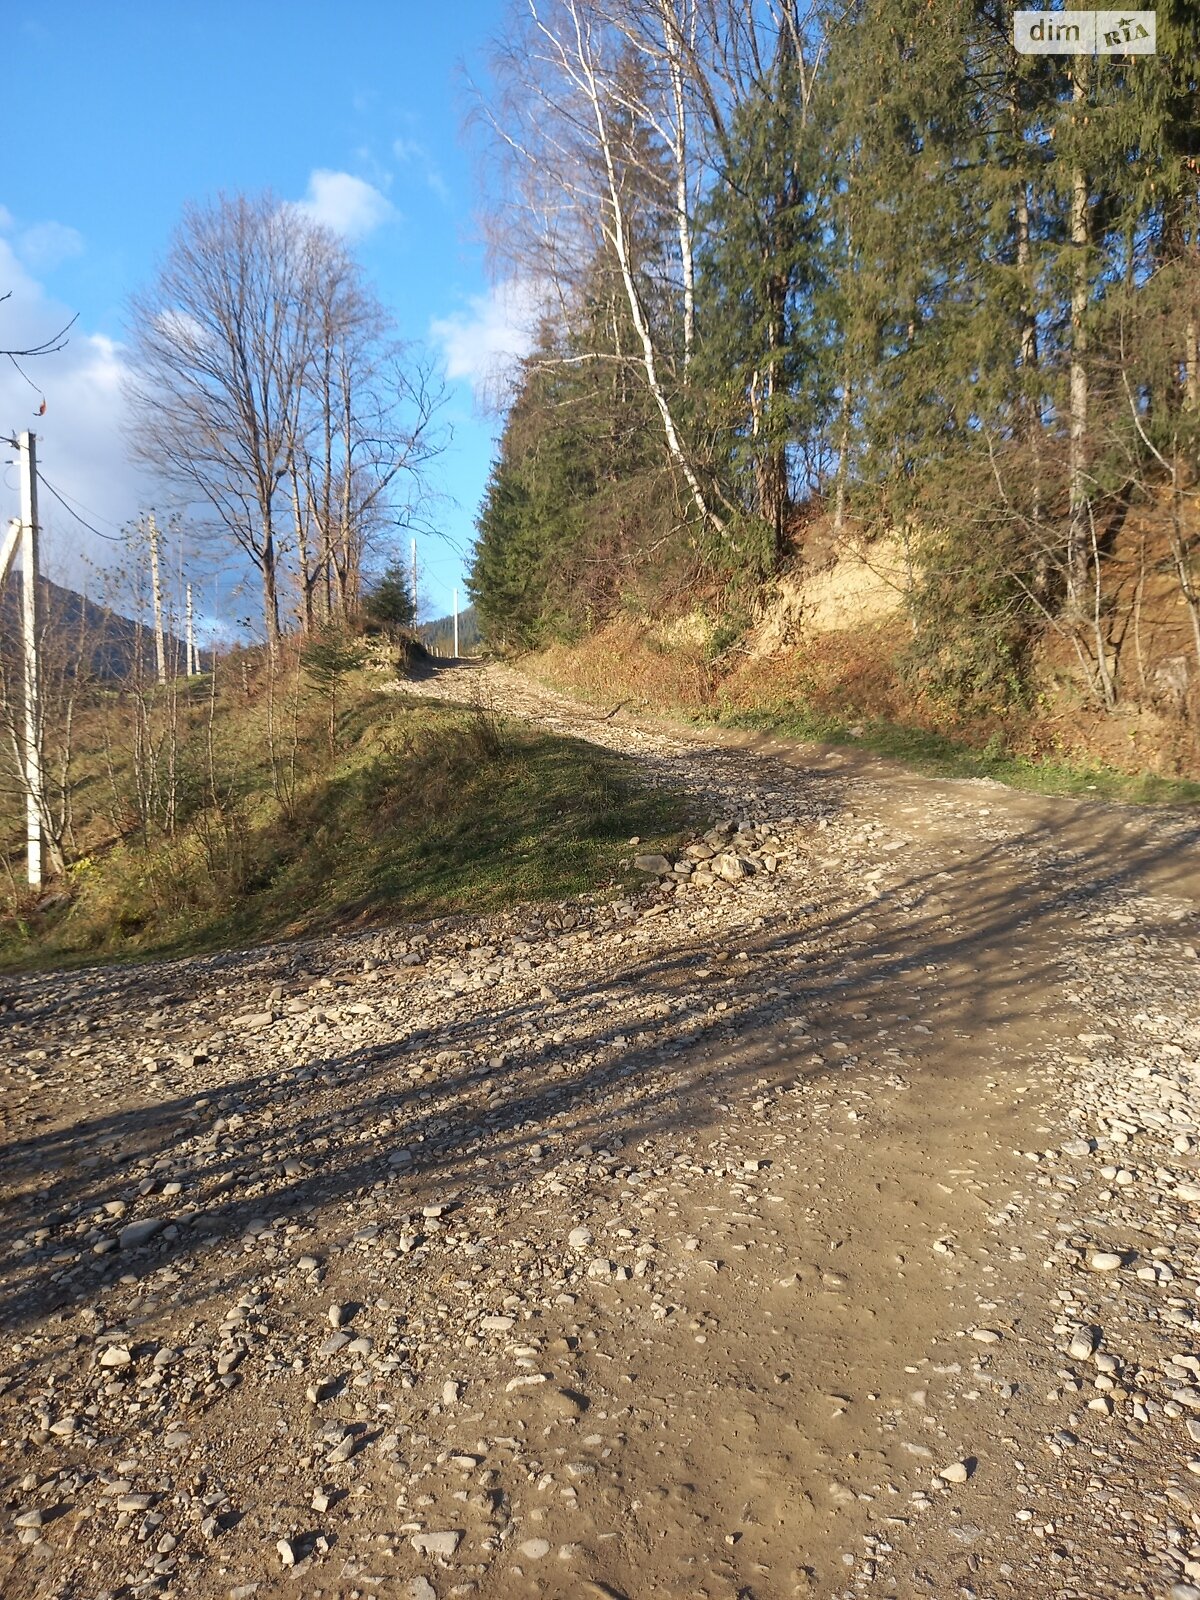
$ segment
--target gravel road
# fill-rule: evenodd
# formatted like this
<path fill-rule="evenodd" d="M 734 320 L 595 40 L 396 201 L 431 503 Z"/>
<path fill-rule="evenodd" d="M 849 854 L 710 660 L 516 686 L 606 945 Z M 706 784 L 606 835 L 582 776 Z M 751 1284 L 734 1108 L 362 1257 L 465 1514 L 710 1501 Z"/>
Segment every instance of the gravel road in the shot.
<path fill-rule="evenodd" d="M 633 894 L 169 962 L 9 980 L 0 1012 L 0 1267 L 6 1337 L 0 1362 L 0 1589 L 6 1600 L 101 1600 L 118 1595 L 520 1600 L 523 1596 L 997 1600 L 1200 1599 L 1200 836 L 1193 816 L 1019 795 L 992 783 L 927 781 L 855 752 L 645 726 L 563 700 L 499 668 L 454 667 L 402 691 L 474 701 L 635 756 L 647 779 L 692 793 L 695 837 Z"/>

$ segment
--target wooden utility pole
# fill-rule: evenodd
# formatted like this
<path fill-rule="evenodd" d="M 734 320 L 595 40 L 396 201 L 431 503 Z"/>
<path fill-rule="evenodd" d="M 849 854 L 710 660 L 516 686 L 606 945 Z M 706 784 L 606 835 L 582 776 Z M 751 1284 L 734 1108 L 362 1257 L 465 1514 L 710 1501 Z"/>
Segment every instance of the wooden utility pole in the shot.
<path fill-rule="evenodd" d="M 458 600 L 458 590 L 456 586 L 453 590 L 453 656 L 456 660 L 459 655 L 459 623 Z"/>
<path fill-rule="evenodd" d="M 415 627 L 418 615 L 417 582 L 417 543 L 414 536 L 411 540 L 411 574 L 412 588 L 413 622 Z"/>

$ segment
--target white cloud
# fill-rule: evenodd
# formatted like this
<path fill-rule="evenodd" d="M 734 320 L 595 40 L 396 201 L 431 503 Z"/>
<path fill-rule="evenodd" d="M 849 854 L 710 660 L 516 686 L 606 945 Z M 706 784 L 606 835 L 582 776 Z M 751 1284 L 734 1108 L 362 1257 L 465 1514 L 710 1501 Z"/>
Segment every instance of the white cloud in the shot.
<path fill-rule="evenodd" d="M 168 308 L 156 314 L 154 322 L 163 335 L 188 351 L 190 357 L 212 345 L 212 337 L 195 316 L 177 308 Z"/>
<path fill-rule="evenodd" d="M 392 150 L 395 160 L 402 166 L 413 166 L 419 168 L 426 185 L 444 206 L 449 206 L 452 198 L 450 188 L 436 163 L 423 143 L 417 140 L 398 136 L 393 142 Z"/>
<path fill-rule="evenodd" d="M 22 231 L 17 242 L 22 260 L 37 272 L 51 270 L 66 260 L 83 253 L 85 240 L 75 228 L 53 221 L 36 224 Z"/>
<path fill-rule="evenodd" d="M 295 203 L 296 210 L 349 239 L 363 238 L 396 214 L 391 203 L 381 191 L 364 180 L 345 172 L 317 169 L 310 174 L 307 198 Z"/>
<path fill-rule="evenodd" d="M 443 318 L 434 318 L 430 325 L 430 335 L 442 347 L 447 378 L 469 381 L 479 404 L 493 403 L 506 384 L 516 363 L 532 349 L 537 327 L 545 307 L 545 290 L 532 278 L 512 278 L 495 285 L 488 293 L 469 297 L 466 308 Z"/>
<path fill-rule="evenodd" d="M 154 485 L 127 459 L 123 387 L 126 365 L 121 345 L 109 338 L 74 325 L 64 348 L 56 353 L 20 359 L 20 373 L 10 360 L 0 360 L 0 433 L 11 435 L 30 429 L 37 434 L 40 472 L 84 518 L 110 537 L 143 508 L 155 503 Z M 5 239 L 0 239 L 0 294 L 11 293 L 0 305 L 0 350 L 31 348 L 60 331 L 69 321 L 71 312 L 48 295 Z M 45 530 L 44 559 L 48 575 L 76 586 L 87 581 L 88 564 L 112 565 L 116 547 L 87 531 L 53 495 L 43 489 L 38 514 Z M 16 482 L 11 467 L 0 476 L 0 526 L 18 512 Z M 45 415 L 37 415 L 43 396 L 46 402 Z M 168 500 L 160 493 L 157 504 L 165 508 Z"/>

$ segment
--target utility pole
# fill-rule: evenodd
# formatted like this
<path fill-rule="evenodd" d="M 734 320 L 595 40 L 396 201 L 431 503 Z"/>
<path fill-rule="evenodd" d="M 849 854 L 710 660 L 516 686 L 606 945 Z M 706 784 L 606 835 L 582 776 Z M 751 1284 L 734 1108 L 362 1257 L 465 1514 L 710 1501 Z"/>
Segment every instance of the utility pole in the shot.
<path fill-rule="evenodd" d="M 457 660 L 459 653 L 459 634 L 458 591 L 457 586 L 453 590 L 453 657 Z"/>
<path fill-rule="evenodd" d="M 154 626 L 157 683 L 165 684 L 167 676 L 166 668 L 162 596 L 159 562 L 159 533 L 154 513 L 150 512 L 147 519 L 147 532 L 149 548 Z"/>
<path fill-rule="evenodd" d="M 42 810 L 43 802 L 38 657 L 40 633 L 36 434 L 23 431 L 17 441 L 20 484 L 22 589 L 22 630 L 25 700 L 25 725 L 23 759 L 26 796 L 27 834 L 27 878 L 31 887 L 40 887 L 42 882 Z"/>
<path fill-rule="evenodd" d="M 411 540 L 411 578 L 412 588 L 413 622 L 415 627 L 418 615 L 417 580 L 418 576 L 417 565 L 417 543 L 414 536 Z"/>
<path fill-rule="evenodd" d="M 185 592 L 186 622 L 186 675 L 190 677 L 196 675 L 198 671 L 194 638 L 194 621 L 192 585 L 188 581 Z"/>

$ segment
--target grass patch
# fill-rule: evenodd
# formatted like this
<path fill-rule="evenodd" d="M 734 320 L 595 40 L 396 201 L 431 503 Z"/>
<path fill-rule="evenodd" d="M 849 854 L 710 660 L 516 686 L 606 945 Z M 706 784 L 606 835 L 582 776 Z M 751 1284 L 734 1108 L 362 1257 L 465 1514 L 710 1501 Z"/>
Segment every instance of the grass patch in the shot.
<path fill-rule="evenodd" d="M 392 694 L 358 693 L 339 717 L 337 752 L 317 760 L 318 740 L 306 750 L 307 770 L 286 807 L 275 799 L 263 770 L 224 806 L 199 810 L 173 838 L 123 840 L 72 871 L 70 902 L 38 912 L 14 905 L 0 921 L 0 965 L 9 969 L 164 954 L 177 955 L 388 920 L 498 911 L 519 903 L 553 901 L 631 882 L 628 839 L 637 833 L 650 849 L 669 845 L 687 824 L 686 806 L 680 795 L 646 787 L 632 761 L 593 746 L 504 722 L 477 708 L 406 701 Z"/>
<path fill-rule="evenodd" d="M 1143 774 L 1128 774 L 1108 767 L 1080 765 L 1047 757 L 1031 759 L 997 747 L 994 740 L 981 750 L 941 733 L 879 719 L 849 720 L 797 706 L 724 711 L 718 719 L 722 726 L 780 734 L 802 740 L 864 749 L 896 761 L 923 775 L 952 778 L 989 778 L 1018 789 L 1049 795 L 1075 796 L 1146 805 L 1192 805 L 1200 803 L 1200 782 Z"/>

